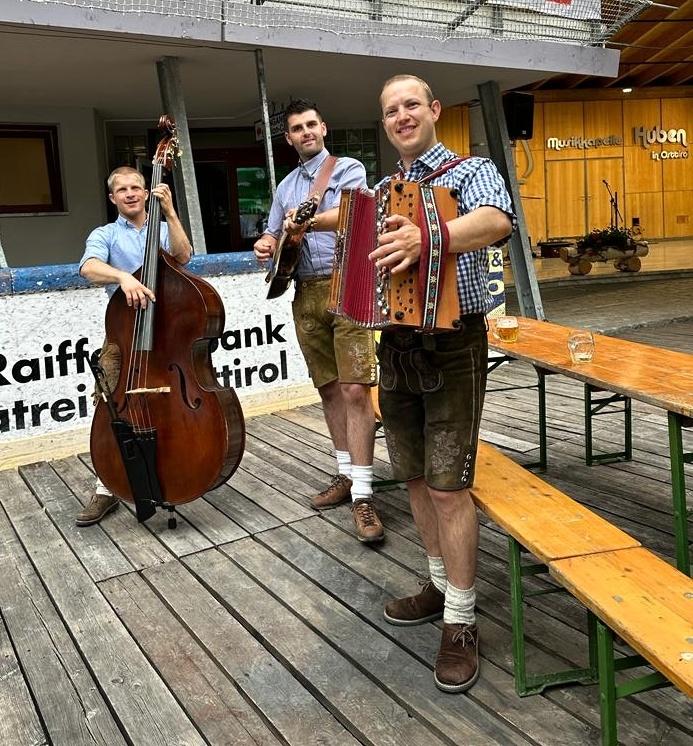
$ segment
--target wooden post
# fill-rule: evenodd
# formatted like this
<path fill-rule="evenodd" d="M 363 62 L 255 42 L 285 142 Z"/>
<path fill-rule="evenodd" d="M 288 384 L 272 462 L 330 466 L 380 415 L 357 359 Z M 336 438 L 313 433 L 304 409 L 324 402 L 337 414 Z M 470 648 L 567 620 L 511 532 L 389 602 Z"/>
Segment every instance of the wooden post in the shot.
<path fill-rule="evenodd" d="M 183 226 L 190 239 L 196 254 L 203 254 L 207 253 L 190 139 L 187 116 L 179 70 L 178 57 L 165 57 L 157 62 L 157 70 L 162 100 L 165 111 L 175 119 L 181 154 L 180 160 L 173 172 L 176 195 L 177 212 Z"/>

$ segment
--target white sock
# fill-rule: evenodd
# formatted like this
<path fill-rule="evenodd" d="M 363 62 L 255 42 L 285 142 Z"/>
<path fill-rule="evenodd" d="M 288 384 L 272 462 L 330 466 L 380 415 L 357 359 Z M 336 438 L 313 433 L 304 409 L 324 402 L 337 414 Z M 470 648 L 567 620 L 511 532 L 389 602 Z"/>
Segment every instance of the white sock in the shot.
<path fill-rule="evenodd" d="M 460 589 L 454 586 L 448 581 L 445 597 L 445 601 L 443 621 L 447 624 L 475 624 L 475 609 L 476 593 L 474 585 L 468 589 Z"/>
<path fill-rule="evenodd" d="M 95 493 L 100 495 L 113 496 L 113 493 L 105 486 L 101 480 L 97 476 L 96 482 Z"/>
<path fill-rule="evenodd" d="M 338 473 L 351 479 L 352 467 L 350 453 L 346 451 L 335 450 L 335 454 L 337 462 Z"/>
<path fill-rule="evenodd" d="M 435 557 L 427 556 L 428 561 L 430 576 L 435 587 L 440 593 L 445 594 L 447 586 L 447 577 L 443 559 L 442 557 Z"/>
<path fill-rule="evenodd" d="M 372 499 L 373 466 L 351 465 L 351 472 L 352 485 L 351 489 L 352 501 L 359 499 Z"/>

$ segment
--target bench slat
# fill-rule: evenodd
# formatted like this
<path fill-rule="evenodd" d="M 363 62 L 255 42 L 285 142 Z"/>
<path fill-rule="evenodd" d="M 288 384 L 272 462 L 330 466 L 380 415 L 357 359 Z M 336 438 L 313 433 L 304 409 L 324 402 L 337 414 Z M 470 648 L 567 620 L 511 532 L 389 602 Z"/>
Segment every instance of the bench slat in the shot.
<path fill-rule="evenodd" d="M 551 486 L 488 444 L 479 441 L 474 484 L 471 490 L 472 496 L 478 507 L 543 562 L 569 557 L 641 546 L 638 541 Z"/>
<path fill-rule="evenodd" d="M 550 574 L 555 578 L 599 618 L 686 694 L 693 697 L 693 580 L 642 547 L 557 560 L 549 563 Z"/>

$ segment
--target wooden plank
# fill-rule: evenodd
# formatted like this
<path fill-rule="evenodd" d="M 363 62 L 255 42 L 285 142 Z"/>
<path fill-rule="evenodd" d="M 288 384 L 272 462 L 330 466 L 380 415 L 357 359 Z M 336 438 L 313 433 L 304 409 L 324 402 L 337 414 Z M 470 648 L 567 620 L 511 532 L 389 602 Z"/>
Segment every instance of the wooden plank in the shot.
<path fill-rule="evenodd" d="M 118 727 L 91 674 L 84 663 L 16 536 L 4 512 L 0 510 L 0 566 L 4 567 L 0 582 L 0 609 L 21 664 L 20 679 L 23 672 L 51 743 L 116 745 L 125 743 Z M 18 701 L 15 707 L 3 707 L 0 719 L 0 736 L 4 727 L 11 727 L 27 713 Z M 0 477 L 0 491 L 25 489 L 17 473 L 1 472 Z M 2 744 L 44 743 L 43 730 L 39 724 L 40 738 L 0 738 Z M 8 695 L 17 682 L 1 679 L 0 700 L 7 685 Z M 30 709 L 34 711 L 34 704 L 29 700 Z"/>
<path fill-rule="evenodd" d="M 248 462 L 247 468 L 240 467 L 229 481 L 228 485 L 281 521 L 286 523 L 308 517 L 315 514 L 314 510 L 303 506 L 279 490 L 263 481 L 252 468 L 259 466 L 259 462 L 251 457 Z"/>
<path fill-rule="evenodd" d="M 213 543 L 193 527 L 181 514 L 177 516 L 177 527 L 174 531 L 168 528 L 168 510 L 157 510 L 156 514 L 143 524 L 174 556 L 179 557 L 213 547 Z M 134 505 L 126 501 L 122 501 L 120 510 L 131 515 L 133 520 L 137 521 Z M 80 458 L 93 470 L 91 460 L 87 454 L 81 454 Z"/>
<path fill-rule="evenodd" d="M 287 743 L 297 746 L 321 745 L 327 743 L 344 746 L 358 743 L 354 738 L 316 698 L 315 693 L 310 691 L 287 671 L 279 661 L 232 616 L 231 611 L 223 606 L 177 561 L 144 571 L 144 576 L 173 612 L 191 632 L 217 664 Z M 199 555 L 209 562 L 219 554 L 216 550 Z"/>
<path fill-rule="evenodd" d="M 357 659 L 357 666 L 317 634 L 230 561 L 218 554 L 205 553 L 186 559 L 185 564 L 253 630 L 295 676 L 304 681 L 329 710 L 337 713 L 339 718 L 356 737 L 367 742 L 393 746 L 401 744 L 441 744 L 441 740 L 416 718 L 411 717 L 410 703 L 391 691 L 386 682 L 385 692 L 360 670 L 362 661 Z M 368 636 L 359 635 L 356 645 L 371 653 L 380 664 L 379 679 L 391 659 L 400 663 L 406 658 L 394 645 L 388 644 L 386 650 L 379 649 L 379 641 L 367 630 L 360 630 Z M 481 732 L 470 724 L 462 731 L 465 744 L 502 743 L 485 731 Z M 252 540 L 242 540 L 222 549 L 239 562 L 258 545 Z M 335 613 L 346 630 L 350 621 L 324 599 L 326 605 L 321 613 Z M 277 573 L 281 560 L 272 561 L 266 549 L 261 551 Z M 300 591 L 296 590 L 288 606 L 299 602 Z M 420 683 L 415 665 L 411 671 L 412 679 Z"/>
<path fill-rule="evenodd" d="M 222 671 L 138 574 L 133 573 L 100 583 L 100 588 L 119 616 L 209 743 L 239 746 L 279 744 L 278 740 Z"/>
<path fill-rule="evenodd" d="M 213 544 L 217 545 L 233 541 L 248 536 L 247 532 L 220 509 L 203 498 L 199 498 L 189 503 L 178 506 L 175 511 Z"/>
<path fill-rule="evenodd" d="M 173 556 L 144 525 L 137 522 L 130 512 L 121 507 L 100 523 L 100 527 L 122 551 L 136 570 L 172 560 Z M 86 505 L 94 490 L 95 478 L 93 473 L 76 455 L 50 463 L 52 467 L 82 503 Z"/>
<path fill-rule="evenodd" d="M 478 452 L 475 479 L 472 495 L 477 506 L 511 534 L 525 547 L 544 562 L 559 558 L 637 546 L 639 542 L 546 483 L 488 445 L 480 442 Z"/>
<path fill-rule="evenodd" d="M 75 516 L 82 506 L 69 489 L 47 463 L 43 462 L 19 467 L 19 471 L 64 537 L 89 573 L 95 581 L 132 571 L 132 566 L 99 526 L 89 527 L 88 531 L 75 525 Z"/>
<path fill-rule="evenodd" d="M 205 499 L 232 519 L 248 533 L 252 534 L 282 525 L 280 520 L 247 498 L 237 490 L 227 484 L 223 484 L 206 495 Z"/>
<path fill-rule="evenodd" d="M 0 618 L 0 696 L 0 743 L 5 744 L 31 744 L 42 745 L 47 743 L 40 720 L 33 703 L 5 626 Z"/>
<path fill-rule="evenodd" d="M 379 623 L 374 627 L 349 610 L 348 600 L 365 593 L 372 596 L 375 589 L 342 565 L 340 569 L 348 579 L 337 598 L 327 594 L 307 579 L 306 570 L 323 574 L 325 565 L 333 567 L 339 563 L 324 556 L 286 527 L 269 532 L 261 537 L 275 552 L 270 552 L 254 543 L 241 542 L 222 549 L 248 573 L 334 645 L 342 653 L 379 680 L 381 685 L 420 719 L 456 743 L 514 742 L 514 738 L 507 730 L 508 725 L 518 726 L 517 722 L 504 724 L 504 716 L 497 717 L 488 713 L 512 710 L 508 703 L 516 698 L 511 677 L 505 674 L 499 691 L 488 680 L 500 678 L 483 659 L 480 679 L 466 697 L 453 698 L 439 691 L 434 685 L 431 670 L 432 658 L 423 663 L 394 645 L 389 633 L 393 628 L 382 621 L 382 604 L 377 604 Z M 597 734 L 554 706 L 552 714 L 561 724 L 561 733 L 567 742 L 582 743 Z M 295 557 L 300 555 L 301 575 L 277 557 L 277 553 L 283 557 L 287 550 Z M 425 631 L 434 639 L 432 647 L 439 644 L 440 632 L 431 625 L 425 625 Z M 540 709 L 530 708 L 534 713 L 534 729 L 539 721 Z M 546 719 L 548 713 L 545 704 L 540 717 Z M 521 718 L 523 726 L 529 724 L 529 718 Z M 306 562 L 304 557 L 311 557 L 315 562 Z M 542 735 L 549 732 L 542 728 Z"/>
<path fill-rule="evenodd" d="M 12 490 L 0 489 L 5 509 L 18 536 L 78 648 L 100 685 L 127 738 L 131 740 L 166 746 L 177 744 L 191 746 L 204 743 L 199 734 L 139 649 L 44 512 L 25 509 L 33 500 L 28 489 L 14 484 Z M 0 472 L 3 481 L 8 472 Z"/>
<path fill-rule="evenodd" d="M 291 525 L 292 530 L 305 536 L 309 543 L 334 560 L 334 566 L 323 557 L 312 563 L 310 551 L 303 548 L 293 553 L 285 543 L 283 550 L 286 559 L 369 622 L 388 630 L 389 636 L 427 664 L 436 657 L 439 641 L 438 633 L 427 625 L 409 628 L 398 628 L 386 624 L 382 618 L 382 609 L 386 600 L 416 592 L 416 576 L 406 564 L 396 563 L 362 545 L 354 547 L 350 536 L 318 518 Z M 682 694 L 677 698 L 670 689 L 639 695 L 619 703 L 620 731 L 622 738 L 645 744 L 663 741 L 687 745 L 693 732 L 693 712 L 685 707 Z M 529 600 L 525 613 L 527 660 L 531 671 L 554 671 L 566 666 L 566 661 L 575 666 L 587 666 L 587 641 L 585 632 L 561 619 L 550 617 L 535 605 L 542 597 Z M 512 677 L 513 671 L 510 605 L 507 586 L 507 563 L 496 563 L 500 569 L 494 582 L 488 582 L 486 573 L 476 578 L 478 621 L 480 631 L 481 655 Z M 535 726 L 524 725 L 523 732 L 531 733 L 552 725 L 532 704 L 550 700 L 600 729 L 600 717 L 593 689 L 585 687 L 573 687 L 564 689 L 551 689 L 538 697 L 519 699 L 515 697 L 491 709 L 506 714 L 508 720 L 537 717 Z M 372 584 L 371 589 L 360 587 L 357 592 L 350 584 L 351 571 Z M 395 544 L 402 541 L 398 535 L 390 532 L 386 544 Z M 277 532 L 269 532 L 257 538 L 269 543 Z M 637 705 L 635 700 L 644 700 L 658 715 Z M 566 601 L 577 610 L 580 604 L 566 595 Z M 488 559 L 481 555 L 479 569 L 486 569 Z M 545 740 L 537 739 L 541 743 L 554 741 L 550 735 Z M 553 594 L 547 604 L 562 596 Z M 475 687 L 467 696 L 474 696 Z M 348 557 L 348 568 L 343 562 Z"/>
<path fill-rule="evenodd" d="M 550 563 L 550 571 L 553 576 L 630 645 L 664 674 L 684 693 L 693 696 L 693 580 L 679 572 L 644 549 L 640 548 L 605 553 L 588 557 L 576 557 Z"/>

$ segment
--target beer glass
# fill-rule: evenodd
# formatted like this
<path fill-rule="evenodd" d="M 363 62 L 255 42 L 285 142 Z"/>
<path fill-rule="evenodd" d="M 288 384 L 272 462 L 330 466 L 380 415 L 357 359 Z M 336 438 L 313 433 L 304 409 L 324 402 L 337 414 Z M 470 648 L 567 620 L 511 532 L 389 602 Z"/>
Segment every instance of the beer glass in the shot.
<path fill-rule="evenodd" d="M 517 318 L 513 316 L 503 316 L 496 319 L 494 331 L 494 335 L 501 341 L 511 343 L 517 341 L 519 332 L 519 326 Z"/>
<path fill-rule="evenodd" d="M 594 351 L 594 338 L 592 332 L 588 330 L 574 330 L 569 333 L 567 344 L 571 359 L 573 363 L 583 363 L 592 361 Z"/>

